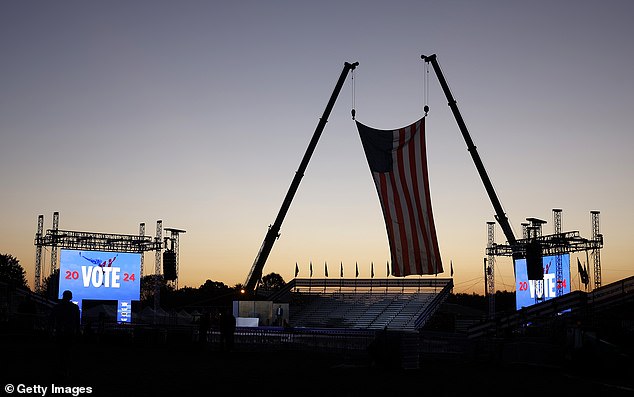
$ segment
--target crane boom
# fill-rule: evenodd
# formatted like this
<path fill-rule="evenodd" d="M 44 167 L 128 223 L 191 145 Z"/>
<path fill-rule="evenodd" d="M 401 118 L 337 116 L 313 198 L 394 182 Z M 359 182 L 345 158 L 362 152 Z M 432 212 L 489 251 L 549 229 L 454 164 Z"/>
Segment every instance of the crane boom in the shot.
<path fill-rule="evenodd" d="M 500 225 L 510 246 L 515 250 L 517 242 L 507 217 L 497 196 L 490 179 L 485 169 L 482 161 L 471 138 L 467 128 L 449 88 L 438 62 L 435 54 L 429 56 L 421 55 L 421 58 L 426 62 L 431 62 L 440 84 L 448 101 L 448 104 L 452 111 L 472 158 L 496 213 L 496 219 Z"/>
<path fill-rule="evenodd" d="M 243 287 L 245 292 L 253 292 L 261 278 L 263 269 L 275 241 L 279 236 L 281 225 L 288 210 L 312 155 L 334 105 L 349 72 L 357 67 L 359 62 L 351 63 L 345 62 L 343 69 L 328 103 L 321 118 L 320 119 L 298 169 L 296 172 L 280 209 L 274 223 L 270 225 Z"/>

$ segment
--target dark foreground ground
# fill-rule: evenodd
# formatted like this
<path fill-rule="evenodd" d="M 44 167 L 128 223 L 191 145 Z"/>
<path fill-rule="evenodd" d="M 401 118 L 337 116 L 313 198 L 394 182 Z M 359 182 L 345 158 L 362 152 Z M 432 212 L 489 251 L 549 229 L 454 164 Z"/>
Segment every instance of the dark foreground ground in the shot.
<path fill-rule="evenodd" d="M 162 344 L 109 341 L 83 341 L 72 353 L 68 373 L 61 365 L 56 347 L 48 337 L 22 337 L 0 335 L 2 369 L 0 377 L 2 395 L 43 396 L 41 389 L 18 393 L 17 389 L 9 394 L 11 386 L 49 387 L 46 396 L 282 396 L 468 396 L 479 395 L 502 396 L 634 396 L 634 374 L 628 369 L 590 363 L 566 366 L 542 366 L 494 362 L 421 357 L 419 369 L 387 368 L 375 365 L 364 354 L 346 355 L 315 351 L 256 351 L 237 348 L 231 352 L 224 352 L 214 345 L 201 346 L 193 342 L 183 342 Z M 69 387 L 61 392 L 51 394 L 51 384 Z"/>

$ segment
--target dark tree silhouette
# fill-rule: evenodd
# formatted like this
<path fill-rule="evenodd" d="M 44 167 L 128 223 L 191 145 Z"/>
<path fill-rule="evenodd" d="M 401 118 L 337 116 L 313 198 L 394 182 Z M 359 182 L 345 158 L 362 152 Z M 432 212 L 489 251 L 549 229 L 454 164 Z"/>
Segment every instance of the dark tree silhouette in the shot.
<path fill-rule="evenodd" d="M 214 281 L 207 279 L 204 284 L 202 284 L 199 288 L 199 289 L 202 293 L 209 294 L 213 295 L 219 292 L 226 292 L 229 288 L 228 286 L 221 282 Z"/>
<path fill-rule="evenodd" d="M 486 296 L 473 293 L 469 294 L 465 293 L 458 293 L 456 294 L 450 294 L 447 300 L 448 302 L 470 307 L 487 312 L 488 311 L 489 303 L 489 298 Z M 513 312 L 515 309 L 515 292 L 501 291 L 496 291 L 495 298 L 495 306 L 496 312 Z"/>
<path fill-rule="evenodd" d="M 167 285 L 162 275 L 146 275 L 141 278 L 140 285 L 140 297 L 141 301 L 153 301 L 156 287 L 158 283 L 159 292 L 162 297 L 166 290 L 172 290 L 173 288 Z"/>
<path fill-rule="evenodd" d="M 43 280 L 42 285 L 42 290 L 44 295 L 50 299 L 54 300 L 58 299 L 59 289 L 59 269 L 55 269 L 50 275 Z"/>
<path fill-rule="evenodd" d="M 278 291 L 287 284 L 282 277 L 282 276 L 276 273 L 272 272 L 262 277 L 262 281 L 261 288 L 267 291 Z"/>
<path fill-rule="evenodd" d="M 28 288 L 26 277 L 26 272 L 20 264 L 18 259 L 8 254 L 0 254 L 0 280 L 8 283 L 13 286 Z"/>

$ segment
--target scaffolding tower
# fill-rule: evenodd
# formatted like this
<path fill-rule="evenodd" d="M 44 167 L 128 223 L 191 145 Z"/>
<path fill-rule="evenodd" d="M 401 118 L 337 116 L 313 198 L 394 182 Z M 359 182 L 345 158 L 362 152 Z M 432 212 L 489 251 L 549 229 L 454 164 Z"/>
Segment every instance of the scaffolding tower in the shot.
<path fill-rule="evenodd" d="M 495 265 L 495 256 L 489 253 L 486 260 L 485 274 L 486 280 L 486 286 L 485 290 L 488 296 L 488 301 L 489 317 L 494 319 L 495 315 L 495 279 L 494 275 Z M 495 222 L 489 221 L 487 224 L 487 247 L 489 252 L 492 252 L 495 244 Z"/>
<path fill-rule="evenodd" d="M 564 290 L 560 284 L 563 279 L 563 269 L 562 258 L 560 254 L 555 257 L 555 278 L 558 284 L 558 288 L 556 288 L 556 296 L 558 297 L 563 295 Z M 553 218 L 553 226 L 555 234 L 561 234 L 562 230 L 562 209 L 557 208 L 552 210 Z"/>
<path fill-rule="evenodd" d="M 595 247 L 592 252 L 594 273 L 594 289 L 601 287 L 602 283 L 601 278 L 601 269 L 600 252 L 599 247 Z M 603 241 L 603 237 L 599 229 L 599 211 L 591 211 L 592 223 L 592 241 Z"/>

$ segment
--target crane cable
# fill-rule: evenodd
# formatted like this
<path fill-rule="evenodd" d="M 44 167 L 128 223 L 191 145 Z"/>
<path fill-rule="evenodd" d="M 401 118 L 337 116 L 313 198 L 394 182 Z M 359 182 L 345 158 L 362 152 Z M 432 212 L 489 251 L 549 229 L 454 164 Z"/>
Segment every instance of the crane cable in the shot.
<path fill-rule="evenodd" d="M 351 69 L 351 80 L 352 100 L 352 111 L 351 109 L 352 120 L 355 120 L 356 114 L 355 104 L 356 98 L 356 90 L 354 77 L 355 69 Z"/>
<path fill-rule="evenodd" d="M 423 103 L 424 116 L 427 116 L 429 109 L 428 103 L 429 95 L 429 66 L 428 62 L 423 61 L 423 99 L 424 105 Z"/>

